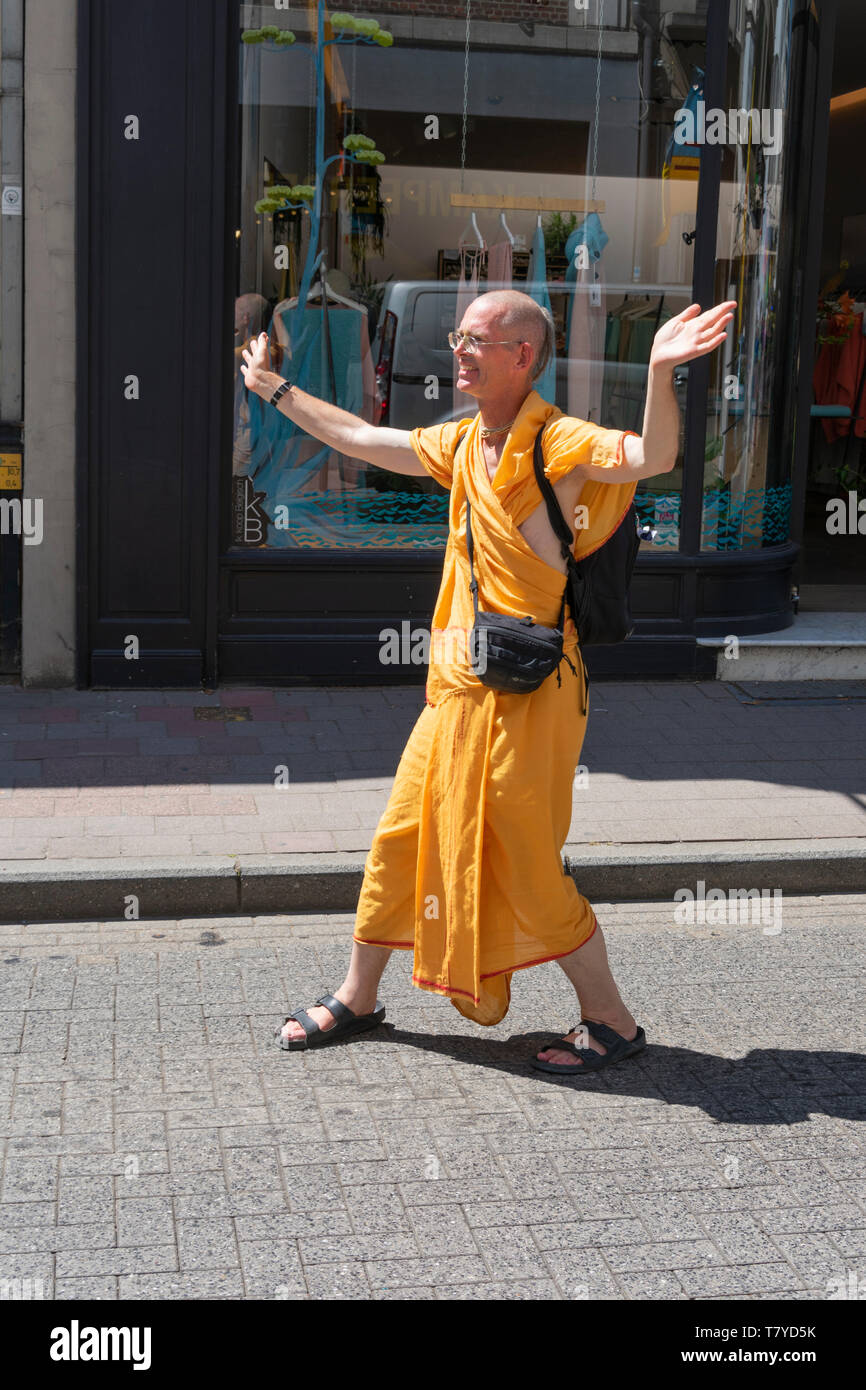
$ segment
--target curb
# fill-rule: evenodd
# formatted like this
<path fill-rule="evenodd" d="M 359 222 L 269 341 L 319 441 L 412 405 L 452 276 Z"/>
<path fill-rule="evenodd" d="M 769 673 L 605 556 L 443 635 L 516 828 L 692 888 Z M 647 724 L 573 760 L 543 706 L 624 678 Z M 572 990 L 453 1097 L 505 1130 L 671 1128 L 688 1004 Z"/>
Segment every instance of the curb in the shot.
<path fill-rule="evenodd" d="M 24 867 L 20 861 L 0 865 L 0 923 L 109 921 L 354 912 L 367 859 L 365 853 L 250 856 L 230 860 L 67 860 Z M 866 893 L 866 838 L 829 840 L 727 841 L 622 845 L 565 845 L 564 867 L 586 898 L 599 902 L 672 900 L 677 889 L 693 887 L 702 879 L 706 888 L 780 890 L 791 895 Z"/>

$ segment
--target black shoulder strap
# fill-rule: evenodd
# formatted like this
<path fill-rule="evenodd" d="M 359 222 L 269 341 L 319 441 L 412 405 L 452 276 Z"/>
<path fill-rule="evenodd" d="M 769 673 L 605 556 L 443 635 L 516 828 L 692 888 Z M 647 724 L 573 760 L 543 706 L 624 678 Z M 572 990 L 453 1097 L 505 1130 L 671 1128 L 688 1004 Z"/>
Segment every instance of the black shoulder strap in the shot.
<path fill-rule="evenodd" d="M 544 472 L 542 440 L 544 425 L 536 434 L 533 459 L 536 480 L 547 507 L 549 518 L 554 532 L 561 544 L 562 554 L 567 563 L 573 560 L 573 535 L 565 519 L 553 489 Z"/>
<path fill-rule="evenodd" d="M 474 545 L 471 527 L 471 506 L 467 495 L 466 502 L 466 527 L 465 532 L 471 579 L 469 587 L 471 592 L 476 620 L 479 612 L 477 580 L 474 571 Z M 458 438 L 453 457 L 455 459 L 468 431 L 468 427 Z"/>

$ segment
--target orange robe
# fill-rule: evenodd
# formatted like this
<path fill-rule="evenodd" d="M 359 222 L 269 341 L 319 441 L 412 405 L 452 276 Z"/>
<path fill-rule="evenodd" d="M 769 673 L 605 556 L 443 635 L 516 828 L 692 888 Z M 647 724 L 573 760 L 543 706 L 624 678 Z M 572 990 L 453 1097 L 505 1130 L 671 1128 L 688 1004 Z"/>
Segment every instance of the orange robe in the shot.
<path fill-rule="evenodd" d="M 487 687 L 470 671 L 468 637 L 474 622 L 465 539 L 465 497 L 471 501 L 480 608 L 554 626 L 566 576 L 540 559 L 517 530 L 543 501 L 532 470 L 533 441 L 542 422 L 545 473 L 553 484 L 581 462 L 611 468 L 611 484 L 585 481 L 577 506 L 588 508 L 588 521 L 577 530 L 574 554 L 579 560 L 610 536 L 633 499 L 636 482 L 614 483 L 626 433 L 567 417 L 531 390 L 510 430 L 492 484 L 482 454 L 478 417 L 412 431 L 412 444 L 423 464 L 451 493 L 444 570 L 431 630 L 426 703 L 403 752 L 391 795 L 368 856 L 356 920 L 355 941 L 414 951 L 413 984 L 448 997 L 461 1014 L 483 1025 L 497 1024 L 509 1009 L 511 972 L 568 954 L 588 940 L 597 925 L 593 909 L 564 871 L 561 856 L 572 814 L 572 786 L 586 727 L 586 677 L 571 618 L 567 618 L 564 647 L 577 673 L 565 661 L 531 694 L 500 692 Z M 468 428 L 466 435 L 454 468 L 456 439 Z"/>

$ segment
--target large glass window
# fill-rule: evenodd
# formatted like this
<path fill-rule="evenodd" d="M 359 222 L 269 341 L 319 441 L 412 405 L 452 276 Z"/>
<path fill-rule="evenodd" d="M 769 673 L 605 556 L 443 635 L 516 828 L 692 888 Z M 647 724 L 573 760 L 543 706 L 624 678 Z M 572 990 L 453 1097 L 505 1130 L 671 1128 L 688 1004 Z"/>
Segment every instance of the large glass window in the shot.
<path fill-rule="evenodd" d="M 701 545 L 704 550 L 746 549 L 782 543 L 788 538 L 791 502 L 790 457 L 781 457 L 783 432 L 771 414 L 780 316 L 791 308 L 781 302 L 779 245 L 782 217 L 782 192 L 787 154 L 785 121 L 791 62 L 791 24 L 794 0 L 730 0 L 726 99 L 724 109 L 704 112 L 704 138 L 723 145 L 715 286 L 716 300 L 737 299 L 738 307 L 724 347 L 712 360 L 705 456 Z"/>
<path fill-rule="evenodd" d="M 432 479 L 395 476 L 324 448 L 244 388 L 239 369 L 242 343 L 264 327 L 276 346 L 273 367 L 308 390 L 372 421 L 406 429 L 475 413 L 475 401 L 454 391 L 448 336 L 472 295 L 502 284 L 524 289 L 551 307 L 557 326 L 556 361 L 536 387 L 563 411 L 607 426 L 640 430 L 650 347 L 656 328 L 691 302 L 700 146 L 681 113 L 698 110 L 705 66 L 706 6 L 703 0 L 588 0 L 585 7 L 553 0 L 537 18 L 505 23 L 496 0 L 453 0 L 438 18 L 416 13 L 411 0 L 291 10 L 292 30 L 279 28 L 272 5 L 239 6 L 240 148 L 235 347 L 235 419 L 231 512 L 233 545 L 273 549 L 428 550 L 445 545 L 448 495 Z M 675 471 L 640 487 L 637 508 L 656 530 L 655 549 L 679 546 L 682 457 Z M 678 377 L 683 406 L 687 372 Z"/>

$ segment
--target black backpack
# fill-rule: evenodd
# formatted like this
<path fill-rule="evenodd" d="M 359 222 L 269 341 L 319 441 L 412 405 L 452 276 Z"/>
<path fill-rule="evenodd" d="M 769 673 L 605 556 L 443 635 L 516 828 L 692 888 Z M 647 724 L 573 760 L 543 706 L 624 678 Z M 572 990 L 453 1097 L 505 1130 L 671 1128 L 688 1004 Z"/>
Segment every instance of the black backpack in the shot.
<path fill-rule="evenodd" d="M 615 644 L 626 639 L 633 630 L 628 591 L 642 535 L 638 515 L 633 502 L 607 540 L 590 555 L 579 561 L 574 558 L 572 533 L 564 517 L 552 486 L 544 474 L 542 443 L 543 425 L 536 435 L 533 460 L 536 480 L 547 507 L 550 521 L 566 562 L 568 597 L 580 647 Z M 463 441 L 465 432 L 458 441 L 455 456 Z"/>

